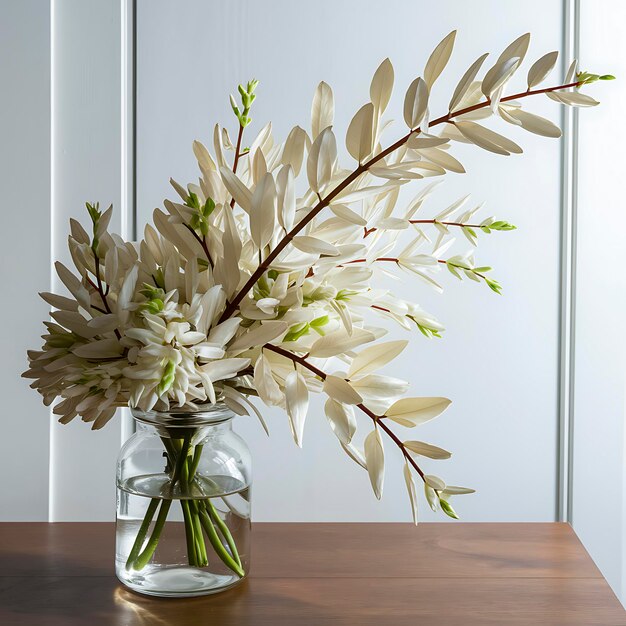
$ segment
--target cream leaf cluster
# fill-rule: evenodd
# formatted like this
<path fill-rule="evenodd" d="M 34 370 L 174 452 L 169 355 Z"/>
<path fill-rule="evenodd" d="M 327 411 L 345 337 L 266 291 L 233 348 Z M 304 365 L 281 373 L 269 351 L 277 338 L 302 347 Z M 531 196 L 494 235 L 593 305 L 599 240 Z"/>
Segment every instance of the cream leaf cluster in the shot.
<path fill-rule="evenodd" d="M 477 78 L 489 55 L 481 55 L 462 76 L 452 94 L 448 111 L 436 118 L 430 112 L 430 94 L 453 52 L 455 31 L 436 46 L 423 71 L 406 89 L 402 114 L 409 131 L 385 148 L 381 138 L 390 125 L 384 116 L 394 87 L 394 69 L 387 58 L 374 73 L 367 102 L 356 112 L 345 133 L 345 148 L 353 163 L 340 165 L 340 142 L 334 126 L 334 98 L 332 88 L 322 81 L 314 92 L 309 131 L 296 125 L 284 141 L 277 141 L 268 123 L 245 149 L 242 145 L 257 82 L 240 87 L 241 105 L 230 99 L 239 124 L 236 142 L 219 124 L 214 127 L 211 151 L 197 140 L 192 146 L 201 173 L 197 182 L 183 186 L 171 180 L 178 197 L 164 202 L 137 245 L 108 232 L 111 211 L 87 204 L 92 233 L 72 219 L 69 247 L 74 269 L 58 263 L 57 274 L 70 295 L 41 294 L 53 308 L 41 351 L 30 351 L 27 375 L 64 424 L 78 415 L 100 429 L 120 406 L 165 410 L 175 406 L 192 409 L 207 403 L 224 402 L 239 415 L 261 414 L 251 397 L 285 410 L 295 442 L 302 445 L 311 392 L 326 395 L 324 409 L 332 431 L 347 454 L 367 471 L 376 497 L 382 497 L 386 444 L 396 446 L 405 460 L 404 476 L 415 520 L 417 516 L 416 473 L 423 482 L 428 505 L 456 518 L 449 498 L 472 490 L 448 485 L 439 477 L 425 472 L 417 461 L 449 459 L 450 453 L 434 444 L 400 438 L 391 427 L 414 428 L 440 415 L 451 402 L 439 397 L 406 397 L 408 383 L 380 372 L 405 349 L 408 341 L 380 341 L 387 331 L 376 322 L 382 317 L 429 337 L 439 337 L 444 325 L 414 302 L 398 297 L 379 279 L 404 274 L 416 277 L 424 285 L 442 292 L 441 271 L 446 269 L 456 277 L 483 283 L 499 294 L 501 287 L 490 275 L 491 267 L 476 264 L 473 252 L 481 236 L 515 227 L 492 216 L 475 218 L 478 208 L 466 197 L 422 217 L 437 183 L 422 186 L 408 203 L 400 200 L 400 189 L 423 179 L 466 172 L 452 152 L 459 141 L 504 156 L 523 152 L 515 142 L 482 123 L 488 116 L 538 135 L 557 138 L 561 132 L 552 122 L 522 109 L 522 99 L 543 94 L 568 106 L 592 106 L 598 102 L 578 91 L 579 86 L 610 77 L 578 72 L 575 62 L 562 83 L 537 89 L 556 64 L 557 52 L 547 53 L 531 66 L 523 91 L 507 96 L 508 83 L 519 71 L 529 46 L 529 35 L 523 35 L 504 50 L 481 79 Z M 459 234 L 470 248 L 446 256 Z"/>

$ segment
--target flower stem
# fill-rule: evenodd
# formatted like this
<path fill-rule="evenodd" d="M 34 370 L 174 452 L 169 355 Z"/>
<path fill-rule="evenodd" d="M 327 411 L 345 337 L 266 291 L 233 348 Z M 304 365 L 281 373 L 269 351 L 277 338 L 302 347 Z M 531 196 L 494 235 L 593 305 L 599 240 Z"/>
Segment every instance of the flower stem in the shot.
<path fill-rule="evenodd" d="M 207 499 L 204 504 L 210 517 L 228 544 L 231 554 L 239 566 L 241 566 L 241 560 L 234 540 L 227 525 L 222 519 L 210 499 Z"/>
<path fill-rule="evenodd" d="M 309 223 L 343 191 L 374 165 L 403 146 L 411 137 L 420 133 L 422 129 L 416 128 L 411 130 L 393 144 L 372 157 L 367 161 L 361 164 L 324 197 L 319 197 L 319 201 L 298 223 L 293 226 L 261 262 L 245 283 L 236 293 L 227 305 L 219 319 L 220 323 L 231 317 L 238 308 L 245 296 L 249 293 L 272 263 L 302 229 Z M 489 106 L 492 102 L 488 99 L 468 107 L 448 113 L 435 119 L 430 122 L 429 128 L 445 123 L 449 123 L 452 119 Z M 531 96 L 553 92 L 579 86 L 578 81 L 570 83 L 536 90 L 529 90 L 501 98 L 500 102 L 506 102 Z"/>
<path fill-rule="evenodd" d="M 190 504 L 188 500 L 181 500 L 180 502 L 183 513 L 187 551 L 187 556 L 189 565 L 194 566 L 198 565 L 198 556 L 196 552 L 196 548 L 195 535 L 191 513 L 190 508 Z"/>
<path fill-rule="evenodd" d="M 154 514 L 160 502 L 158 498 L 152 498 L 150 502 L 134 543 L 126 563 L 126 570 L 130 570 L 134 563 L 142 547 Z"/>
<path fill-rule="evenodd" d="M 205 532 L 215 551 L 226 566 L 243 578 L 245 572 L 241 566 L 231 555 L 226 549 L 222 543 L 213 524 L 209 515 L 205 509 L 201 508 L 199 512 L 200 520 Z"/>
<path fill-rule="evenodd" d="M 164 527 L 166 520 L 172 501 L 170 500 L 162 500 L 156 522 L 153 530 L 145 549 L 143 551 L 137 558 L 133 566 L 135 570 L 140 570 L 144 568 L 152 557 L 155 551 L 159 541 L 161 533 Z"/>

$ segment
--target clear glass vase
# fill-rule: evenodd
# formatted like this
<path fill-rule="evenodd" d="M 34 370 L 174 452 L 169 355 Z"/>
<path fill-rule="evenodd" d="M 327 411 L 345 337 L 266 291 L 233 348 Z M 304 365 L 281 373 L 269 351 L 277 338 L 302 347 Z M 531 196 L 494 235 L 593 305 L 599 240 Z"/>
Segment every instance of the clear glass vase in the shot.
<path fill-rule="evenodd" d="M 251 461 L 248 445 L 232 430 L 233 413 L 223 404 L 205 406 L 197 412 L 144 412 L 133 410 L 138 430 L 124 445 L 119 455 L 117 472 L 116 575 L 123 584 L 135 591 L 153 596 L 186 597 L 214 593 L 231 587 L 244 579 L 249 569 Z"/>

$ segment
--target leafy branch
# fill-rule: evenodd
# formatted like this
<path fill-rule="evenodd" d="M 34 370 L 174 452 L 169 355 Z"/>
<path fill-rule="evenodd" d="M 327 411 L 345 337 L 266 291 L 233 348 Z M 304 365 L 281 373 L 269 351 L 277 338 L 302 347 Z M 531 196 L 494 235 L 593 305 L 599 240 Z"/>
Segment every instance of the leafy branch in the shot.
<path fill-rule="evenodd" d="M 420 133 L 422 129 L 418 128 L 411 130 L 397 141 L 367 161 L 361 164 L 327 195 L 319 200 L 306 216 L 297 223 L 269 253 L 238 292 L 228 304 L 221 317 L 220 322 L 224 321 L 233 315 L 240 303 L 283 250 L 288 246 L 292 239 L 341 193 L 374 165 L 400 148 L 412 137 Z M 580 80 L 571 83 L 541 89 L 529 90 L 501 98 L 500 102 L 502 103 L 540 94 L 545 94 L 580 86 Z M 441 116 L 430 123 L 429 128 L 449 122 L 455 118 L 491 106 L 491 100 L 487 99 L 479 103 Z"/>
<path fill-rule="evenodd" d="M 379 427 L 394 443 L 400 450 L 406 462 L 411 465 L 418 474 L 426 486 L 431 488 L 436 495 L 442 510 L 447 515 L 454 518 L 458 518 L 455 512 L 440 491 L 429 485 L 427 477 L 425 473 L 417 463 L 405 445 L 384 421 L 385 415 L 377 415 L 362 403 L 354 405 L 372 420 L 376 427 Z M 276 345 L 266 343 L 263 348 L 282 356 L 303 367 L 315 375 L 323 381 L 328 377 L 326 373 L 308 361 L 305 357 L 297 355 Z"/>
<path fill-rule="evenodd" d="M 101 299 L 104 309 L 104 313 L 111 314 L 112 312 L 108 302 L 107 295 L 108 290 L 105 292 L 100 273 L 100 258 L 98 250 L 100 236 L 105 232 L 112 212 L 112 206 L 103 214 L 99 209 L 99 203 L 92 204 L 86 202 L 86 207 L 89 215 L 92 221 L 93 229 L 93 235 L 91 245 L 91 249 L 94 257 L 95 267 L 95 277 L 98 285 L 95 285 L 90 281 L 95 288 Z M 114 332 L 118 340 L 122 339 L 118 329 L 115 327 Z"/>

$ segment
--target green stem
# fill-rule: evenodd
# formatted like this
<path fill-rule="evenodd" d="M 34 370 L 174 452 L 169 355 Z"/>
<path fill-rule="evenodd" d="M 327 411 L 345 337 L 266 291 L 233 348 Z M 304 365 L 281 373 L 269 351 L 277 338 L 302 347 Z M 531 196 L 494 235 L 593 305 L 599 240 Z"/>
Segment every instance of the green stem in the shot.
<path fill-rule="evenodd" d="M 171 505 L 171 500 L 162 500 L 155 525 L 149 540 L 144 550 L 137 558 L 133 566 L 135 570 L 141 570 L 151 559 L 155 551 Z"/>
<path fill-rule="evenodd" d="M 126 570 L 130 570 L 142 547 L 153 517 L 160 502 L 158 498 L 152 498 L 149 504 L 143 521 L 141 525 L 134 543 L 126 563 Z"/>
<path fill-rule="evenodd" d="M 235 560 L 226 549 L 222 543 L 206 510 L 200 510 L 199 513 L 201 523 L 215 551 L 223 562 L 228 567 L 242 578 L 246 575 L 243 569 Z"/>
<path fill-rule="evenodd" d="M 183 512 L 185 531 L 187 550 L 188 563 L 192 566 L 198 566 L 198 555 L 196 551 L 196 545 L 194 528 L 189 501 L 181 499 L 180 503 Z"/>
<path fill-rule="evenodd" d="M 189 483 L 194 479 L 199 463 L 203 447 L 203 444 L 199 444 L 195 446 L 192 460 L 189 469 Z"/>
<path fill-rule="evenodd" d="M 186 432 L 183 438 L 183 442 L 180 451 L 178 452 L 178 456 L 174 470 L 171 483 L 171 489 L 173 490 L 177 481 L 179 480 L 183 467 L 186 466 L 187 458 L 189 451 L 191 436 L 190 432 Z"/>
<path fill-rule="evenodd" d="M 241 566 L 241 560 L 234 540 L 227 525 L 222 519 L 210 499 L 203 501 L 206 509 L 214 523 L 217 527 L 229 546 L 231 554 L 239 566 Z"/>
<path fill-rule="evenodd" d="M 197 502 L 192 500 L 189 504 L 192 514 L 192 518 L 198 558 L 198 566 L 206 566 L 208 563 L 208 558 L 199 515 L 199 507 Z"/>

